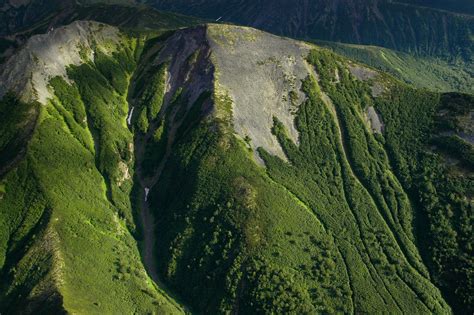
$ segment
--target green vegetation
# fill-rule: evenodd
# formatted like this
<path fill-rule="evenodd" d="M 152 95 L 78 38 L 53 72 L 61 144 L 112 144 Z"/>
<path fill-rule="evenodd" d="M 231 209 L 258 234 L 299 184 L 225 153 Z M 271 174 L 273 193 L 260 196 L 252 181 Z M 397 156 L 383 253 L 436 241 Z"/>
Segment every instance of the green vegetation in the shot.
<path fill-rule="evenodd" d="M 458 136 L 443 136 L 435 139 L 434 142 L 441 150 L 449 151 L 448 152 L 456 157 L 466 165 L 469 169 L 474 169 L 474 147 L 470 144 Z"/>
<path fill-rule="evenodd" d="M 390 157 L 391 139 L 372 134 L 363 119 L 364 109 L 371 105 L 381 109 L 383 100 L 372 98 L 368 84 L 354 79 L 344 64 L 344 60 L 324 50 L 316 50 L 307 58 L 319 74 L 320 82 L 310 77 L 304 82 L 303 90 L 309 98 L 299 109 L 296 122 L 300 135 L 300 145 L 296 146 L 287 136 L 283 126 L 277 119 L 273 130 L 289 159 L 289 163 L 260 150 L 268 170 L 257 167 L 243 142 L 235 139 L 229 132 L 231 124 L 228 99 L 214 96 L 218 113 L 214 117 L 202 117 L 202 103 L 197 102 L 183 115 L 198 124 L 176 135 L 170 155 L 159 160 L 166 165 L 150 195 L 151 206 L 157 216 L 158 260 L 162 277 L 195 310 L 201 312 L 224 312 L 238 309 L 244 312 L 278 313 L 351 312 L 370 312 L 388 308 L 394 312 L 447 313 L 451 310 L 432 282 L 417 247 L 413 233 L 414 215 L 420 209 L 412 203 L 412 192 L 406 184 L 412 177 L 412 169 L 407 165 L 399 167 Z M 420 117 L 409 111 L 409 121 L 419 122 L 404 132 L 412 149 L 423 146 L 424 133 L 429 131 L 439 98 L 436 94 L 416 91 L 395 82 L 393 88 L 402 91 L 410 101 L 405 104 L 425 113 Z M 163 124 L 170 126 L 177 123 L 171 114 Z M 340 84 L 334 85 L 336 67 L 340 75 Z M 421 117 L 427 117 L 427 124 L 419 124 Z M 393 123 L 393 117 L 387 116 L 386 124 Z M 171 106 L 182 106 L 178 100 Z"/>
<path fill-rule="evenodd" d="M 230 131 L 231 125 L 226 113 L 226 100 L 216 97 L 217 107 L 222 113 L 222 118 L 202 117 L 202 105 L 209 96 L 203 95 L 186 115 L 185 120 L 196 121 L 195 127 L 179 133 L 159 182 L 150 194 L 152 207 L 155 211 L 157 219 L 158 259 L 163 278 L 185 298 L 186 302 L 199 312 L 227 312 L 233 310 L 237 305 L 242 312 L 286 312 L 309 313 L 317 311 L 343 310 L 350 311 L 349 287 L 339 254 L 333 251 L 333 242 L 315 216 L 294 196 L 288 193 L 284 187 L 273 182 L 254 162 L 244 143 L 237 140 Z M 330 299 L 332 294 L 341 295 L 338 300 Z"/>
<path fill-rule="evenodd" d="M 141 133 L 147 134 L 150 121 L 156 120 L 156 119 L 162 107 L 165 89 L 167 64 L 162 64 L 158 66 L 154 66 L 149 68 L 137 78 L 134 98 L 136 99 L 137 105 L 135 109 L 138 113 L 138 119 L 136 122 L 136 126 Z"/>
<path fill-rule="evenodd" d="M 382 145 L 368 130 L 362 118 L 363 109 L 371 104 L 370 90 L 366 84 L 354 79 L 338 57 L 322 50 L 312 52 L 308 59 L 320 77 L 320 83 L 309 77 L 304 83 L 303 89 L 309 99 L 299 108 L 296 124 L 300 134 L 300 145 L 296 146 L 286 135 L 281 124 L 276 120 L 274 131 L 291 163 L 286 163 L 262 151 L 270 176 L 283 185 L 307 205 L 320 219 L 327 230 L 331 232 L 345 262 L 353 293 L 352 300 L 356 312 L 377 311 L 386 305 L 395 312 L 447 312 L 448 308 L 439 292 L 427 279 L 427 272 L 418 253 L 411 230 L 412 210 L 406 194 L 392 171 Z M 335 86 L 335 69 L 339 70 L 341 82 Z"/>
<path fill-rule="evenodd" d="M 457 91 L 474 94 L 474 66 L 472 61 L 466 61 L 459 59 L 452 61 L 447 61 L 440 58 L 430 57 L 416 56 L 381 47 L 371 46 L 354 45 L 320 41 L 316 41 L 317 44 L 330 48 L 337 53 L 385 72 L 389 73 L 399 79 L 420 88 L 425 88 L 434 91 L 446 92 L 451 91 Z"/>
<path fill-rule="evenodd" d="M 129 198 L 132 186 L 133 167 L 132 135 L 125 123 L 128 107 L 126 99 L 130 77 L 136 66 L 135 55 L 136 39 L 123 37 L 120 49 L 110 56 L 102 54 L 98 48 L 95 61 L 69 68 L 68 75 L 73 80 L 71 85 L 61 78 L 55 78 L 50 82 L 55 95 L 49 104 L 42 106 L 36 129 L 29 143 L 26 157 L 2 179 L 0 209 L 0 271 L 2 280 L 0 288 L 0 312 L 52 313 L 67 312 L 92 314 L 103 313 L 178 313 L 182 311 L 178 305 L 150 280 L 143 267 L 135 240 L 132 236 L 136 231 Z M 16 121 L 20 121 L 29 108 L 8 94 L 2 102 L 2 112 L 10 125 L 4 124 L 6 130 L 13 131 Z M 15 136 L 14 132 L 5 134 L 5 140 Z M 11 111 L 8 106 L 16 105 L 17 111 Z"/>
<path fill-rule="evenodd" d="M 18 100 L 13 93 L 7 93 L 0 102 L 0 176 L 4 174 L 14 162 L 18 155 L 20 155 L 30 136 L 36 122 L 37 114 L 37 104 L 27 104 Z"/>
<path fill-rule="evenodd" d="M 380 110 L 386 123 L 386 146 L 396 173 L 409 193 L 416 209 L 418 233 L 421 247 L 425 252 L 425 257 L 436 284 L 440 286 L 456 313 L 472 312 L 472 294 L 474 286 L 472 253 L 473 187 L 472 175 L 465 171 L 459 175 L 452 173 L 439 154 L 428 149 L 433 135 L 436 141 L 438 132 L 443 131 L 459 132 L 462 127 L 455 118 L 436 113 L 448 109 L 453 111 L 451 115 L 456 116 L 472 110 L 472 97 L 455 94 L 446 94 L 431 101 L 415 90 L 399 88 L 393 91 L 391 96 L 378 99 L 376 107 Z M 466 157 L 470 149 L 462 150 L 465 146 L 454 149 L 454 153 L 460 150 Z"/>

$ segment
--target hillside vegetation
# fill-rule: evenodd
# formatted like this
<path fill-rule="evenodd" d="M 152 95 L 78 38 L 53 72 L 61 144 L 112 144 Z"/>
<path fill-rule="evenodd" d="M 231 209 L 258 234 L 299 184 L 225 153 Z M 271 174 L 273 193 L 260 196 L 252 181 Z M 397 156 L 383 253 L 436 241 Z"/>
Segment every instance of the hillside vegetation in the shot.
<path fill-rule="evenodd" d="M 170 313 L 303 314 L 326 313 L 462 314 L 473 312 L 472 242 L 473 196 L 472 97 L 461 94 L 444 94 L 415 89 L 383 73 L 365 67 L 321 47 L 279 37 L 245 27 L 211 24 L 171 31 L 125 31 L 94 22 L 77 22 L 31 40 L 22 49 L 37 58 L 24 58 L 25 53 L 17 53 L 0 72 L 3 99 L 0 105 L 1 123 L 0 153 L 13 142 L 24 153 L 0 161 L 0 210 L 0 313 Z M 64 50 L 72 43 L 66 35 L 80 29 L 79 56 L 66 57 Z M 59 52 L 54 60 L 65 60 L 47 74 L 37 63 L 48 61 L 43 51 Z M 46 89 L 40 89 L 43 80 L 49 81 Z"/>
<path fill-rule="evenodd" d="M 433 91 L 448 92 L 456 91 L 470 94 L 474 94 L 474 64 L 470 61 L 465 61 L 461 59 L 451 61 L 447 61 L 440 58 L 416 56 L 381 47 L 373 46 L 354 45 L 320 41 L 316 41 L 317 44 L 331 49 L 335 52 L 384 72 L 388 73 L 401 80 L 409 84 L 419 88 L 425 88 Z"/>
<path fill-rule="evenodd" d="M 146 273 L 140 258 L 136 239 L 132 236 L 136 231 L 129 197 L 132 188 L 133 162 L 133 136 L 124 122 L 129 107 L 126 98 L 129 79 L 135 67 L 137 54 L 144 41 L 123 35 L 113 54 L 106 54 L 107 49 L 99 43 L 94 49 L 96 56 L 93 61 L 86 59 L 82 65 L 69 67 L 68 74 L 75 84 L 71 85 L 58 75 L 49 82 L 54 93 L 47 103 L 42 105 L 34 133 L 29 141 L 26 156 L 2 179 L 0 209 L 1 239 L 0 264 L 2 281 L 0 299 L 1 312 L 50 313 L 66 312 L 81 313 L 145 313 L 154 310 L 166 313 L 179 312 L 180 308 L 153 283 Z M 16 113 L 11 106 L 27 106 L 4 96 L 5 106 L 10 106 L 8 115 L 4 118 L 13 123 Z"/>

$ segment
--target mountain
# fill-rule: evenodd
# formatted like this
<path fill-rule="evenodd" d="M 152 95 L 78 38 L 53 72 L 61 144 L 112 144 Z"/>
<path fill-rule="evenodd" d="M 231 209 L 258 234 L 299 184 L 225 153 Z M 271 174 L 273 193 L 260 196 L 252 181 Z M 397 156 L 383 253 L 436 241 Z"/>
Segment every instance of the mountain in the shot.
<path fill-rule="evenodd" d="M 459 13 L 466 14 L 474 15 L 474 3 L 469 0 L 448 0 L 450 1 L 442 0 L 399 0 L 395 2 L 405 3 L 415 5 L 419 5 L 419 6 L 435 8 Z"/>
<path fill-rule="evenodd" d="M 46 0 L 38 3 L 33 0 L 23 2 L 14 7 L 8 4 L 0 8 L 0 21 L 10 26 L 0 29 L 0 63 L 9 57 L 33 35 L 47 33 L 57 27 L 69 24 L 78 20 L 88 20 L 101 22 L 124 28 L 130 28 L 142 31 L 153 29 L 163 31 L 200 24 L 206 20 L 156 10 L 146 6 L 136 6 L 129 4 L 104 4 L 102 0 L 82 2 L 78 3 L 74 1 L 62 2 L 58 7 L 53 0 Z M 41 6 L 42 10 L 36 11 L 35 6 Z M 17 16 L 29 16 L 24 19 L 18 19 Z M 45 17 L 41 12 L 48 12 Z M 108 1 L 121 3 L 124 1 Z M 7 13 L 11 16 L 1 16 Z"/>
<path fill-rule="evenodd" d="M 176 28 L 198 23 L 203 20 L 184 16 L 177 14 L 163 13 L 145 6 L 133 5 L 137 2 L 130 0 L 68 0 L 64 1 L 50 0 L 39 0 L 9 1 L 3 0 L 3 4 L 0 0 L 0 22 L 3 26 L 0 30 L 0 39 L 7 40 L 26 38 L 37 33 L 45 33 L 56 27 L 69 24 L 73 21 L 78 20 L 95 20 L 101 22 L 107 22 L 114 25 L 123 27 L 164 29 L 169 28 Z"/>
<path fill-rule="evenodd" d="M 458 56 L 471 60 L 473 51 L 474 16 L 462 15 L 426 7 L 415 6 L 386 0 L 340 0 L 336 1 L 322 0 L 299 0 L 295 1 L 285 0 L 261 0 L 257 1 L 235 0 L 148 0 L 147 2 L 159 9 L 179 12 L 185 14 L 241 24 L 259 28 L 280 35 L 304 39 L 314 39 L 338 42 L 379 46 L 419 55 L 441 56 L 445 58 L 452 58 Z"/>
<path fill-rule="evenodd" d="M 41 24 L 44 20 L 46 18 L 54 14 L 58 14 L 63 10 L 71 6 L 74 2 L 74 0 L 48 0 L 44 1 L 40 0 L 0 0 L 0 36 L 3 36 L 11 34 L 22 29 L 30 27 L 36 24 Z"/>
<path fill-rule="evenodd" d="M 388 75 L 345 58 L 319 46 L 280 37 L 246 27 L 212 24 L 164 30 L 118 27 L 91 21 L 78 21 L 30 37 L 1 64 L 0 79 L 0 312 L 5 313 L 310 313 L 462 313 L 473 312 L 472 246 L 473 174 L 473 98 L 468 95 L 417 90 Z M 108 17 L 111 24 L 124 22 L 99 9 L 92 16 Z"/>

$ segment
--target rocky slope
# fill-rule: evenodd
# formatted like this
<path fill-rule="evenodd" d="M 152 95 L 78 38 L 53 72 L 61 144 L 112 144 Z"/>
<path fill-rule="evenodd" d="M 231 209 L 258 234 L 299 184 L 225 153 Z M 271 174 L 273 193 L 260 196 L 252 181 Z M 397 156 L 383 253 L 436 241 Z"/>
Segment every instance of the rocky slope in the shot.
<path fill-rule="evenodd" d="M 82 313 L 179 313 L 185 310 L 201 313 L 362 313 L 386 310 L 397 313 L 446 313 L 469 310 L 472 286 L 469 231 L 472 200 L 471 148 L 460 135 L 471 132 L 466 121 L 472 110 L 472 100 L 462 95 L 453 96 L 415 90 L 385 75 L 318 47 L 244 27 L 210 24 L 163 33 L 126 32 L 96 22 L 78 22 L 32 38 L 0 70 L 2 109 L 12 123 L 12 136 L 1 140 L 0 151 L 13 142 L 27 120 L 35 122 L 24 155 L 12 162 L 0 182 L 0 274 L 0 311 L 33 313 L 43 311 Z M 464 151 L 452 151 L 461 161 L 452 167 L 442 160 L 454 140 L 466 146 Z M 13 105 L 29 113 L 13 121 Z M 425 222 L 423 229 L 417 225 L 419 217 Z M 418 236 L 426 243 L 419 247 Z"/>

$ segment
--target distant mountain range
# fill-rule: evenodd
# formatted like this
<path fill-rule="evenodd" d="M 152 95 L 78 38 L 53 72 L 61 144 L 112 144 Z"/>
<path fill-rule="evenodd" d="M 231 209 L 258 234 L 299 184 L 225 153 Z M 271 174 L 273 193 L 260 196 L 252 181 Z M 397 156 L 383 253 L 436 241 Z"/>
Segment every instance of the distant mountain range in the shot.
<path fill-rule="evenodd" d="M 159 9 L 179 12 L 185 14 L 256 27 L 276 34 L 303 39 L 315 39 L 340 42 L 380 46 L 420 55 L 432 55 L 447 57 L 460 56 L 467 59 L 472 58 L 474 43 L 472 35 L 474 31 L 474 17 L 461 15 L 426 7 L 413 6 L 395 2 L 379 0 L 222 0 L 150 0 L 146 2 Z M 430 6 L 435 6 L 435 2 L 428 2 Z M 459 2 L 459 8 L 465 2 Z"/>

